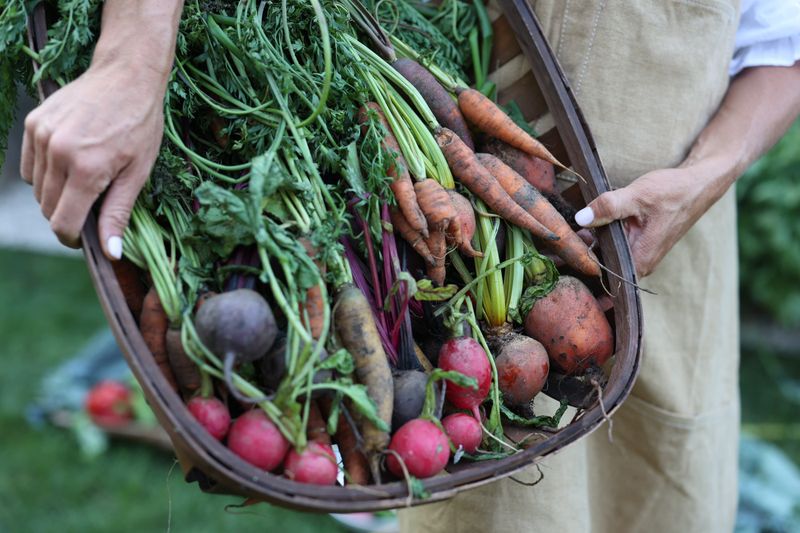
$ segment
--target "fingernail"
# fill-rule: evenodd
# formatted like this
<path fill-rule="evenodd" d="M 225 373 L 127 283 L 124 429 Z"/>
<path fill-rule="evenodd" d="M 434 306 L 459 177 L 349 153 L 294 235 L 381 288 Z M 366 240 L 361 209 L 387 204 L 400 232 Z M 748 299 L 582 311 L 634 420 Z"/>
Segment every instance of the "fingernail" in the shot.
<path fill-rule="evenodd" d="M 585 207 L 576 213 L 574 218 L 575 218 L 576 223 L 584 227 L 592 223 L 594 219 L 594 213 L 590 207 Z"/>
<path fill-rule="evenodd" d="M 108 239 L 107 244 L 107 249 L 110 256 L 117 260 L 121 259 L 122 255 L 123 242 L 121 237 L 117 236 L 113 236 Z"/>

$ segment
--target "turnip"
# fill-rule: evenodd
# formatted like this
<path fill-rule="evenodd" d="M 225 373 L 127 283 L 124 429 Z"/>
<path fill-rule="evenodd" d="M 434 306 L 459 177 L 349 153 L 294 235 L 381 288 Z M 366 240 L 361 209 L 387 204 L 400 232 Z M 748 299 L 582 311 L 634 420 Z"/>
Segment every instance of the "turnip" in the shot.
<path fill-rule="evenodd" d="M 463 451 L 470 454 L 475 452 L 481 443 L 482 439 L 482 429 L 478 420 L 472 416 L 464 413 L 454 413 L 443 418 L 441 422 L 445 432 L 450 440 L 456 448 L 462 447 Z"/>
<path fill-rule="evenodd" d="M 546 383 L 549 371 L 549 360 L 548 355 L 543 345 L 532 338 L 514 333 L 509 333 L 500 344 L 499 354 L 496 359 L 499 387 L 503 395 L 503 399 L 509 404 L 519 406 L 528 404 L 542 389 Z"/>
<path fill-rule="evenodd" d="M 228 448 L 249 463 L 265 471 L 272 471 L 280 465 L 286 455 L 289 448 L 289 443 L 283 436 L 278 429 L 269 419 L 264 412 L 258 409 L 254 409 L 245 413 L 236 419 L 231 426 L 228 437 Z"/>
<path fill-rule="evenodd" d="M 293 449 L 289 451 L 284 463 L 284 475 L 288 478 L 297 482 L 321 485 L 332 485 L 336 483 L 338 468 L 334 452 L 330 445 L 311 441 L 303 452 L 299 453 Z"/>
<path fill-rule="evenodd" d="M 187 404 L 187 408 L 197 421 L 217 440 L 221 440 L 227 435 L 231 420 L 229 412 L 225 405 L 221 401 L 214 397 L 210 397 L 206 398 L 198 396 L 191 399 Z"/>
<path fill-rule="evenodd" d="M 238 289 L 209 298 L 196 314 L 195 323 L 198 335 L 204 344 L 217 356 L 224 358 L 224 368 L 225 380 L 233 395 L 241 401 L 252 403 L 254 400 L 244 396 L 232 385 L 233 368 L 238 363 L 252 362 L 264 356 L 273 344 L 277 335 L 277 328 L 271 308 L 261 295 L 250 289 Z"/>
<path fill-rule="evenodd" d="M 400 463 L 401 458 L 409 474 L 418 478 L 425 478 L 433 476 L 442 471 L 448 462 L 450 454 L 449 442 L 445 434 L 431 421 L 419 418 L 409 421 L 396 431 L 391 440 L 389 448 L 393 453 L 389 453 L 387 460 L 388 470 L 398 477 L 404 477 L 403 469 Z"/>
<path fill-rule="evenodd" d="M 477 341 L 469 337 L 459 337 L 450 339 L 443 344 L 439 354 L 439 367 L 446 371 L 455 371 L 477 380 L 477 389 L 460 386 L 448 380 L 445 395 L 447 400 L 456 408 L 470 410 L 479 419 L 478 408 L 488 395 L 491 386 L 492 376 L 491 366 L 486 353 Z"/>

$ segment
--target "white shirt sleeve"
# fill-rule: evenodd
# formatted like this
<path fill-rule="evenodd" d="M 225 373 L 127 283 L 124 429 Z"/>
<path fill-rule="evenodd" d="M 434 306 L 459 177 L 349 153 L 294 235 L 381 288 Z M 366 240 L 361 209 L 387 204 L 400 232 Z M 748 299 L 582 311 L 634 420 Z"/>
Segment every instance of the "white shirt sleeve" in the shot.
<path fill-rule="evenodd" d="M 800 59 L 800 0 L 741 0 L 741 16 L 736 34 L 734 55 L 729 68 L 729 76 L 734 76 L 745 68 L 756 66 L 790 66 Z"/>

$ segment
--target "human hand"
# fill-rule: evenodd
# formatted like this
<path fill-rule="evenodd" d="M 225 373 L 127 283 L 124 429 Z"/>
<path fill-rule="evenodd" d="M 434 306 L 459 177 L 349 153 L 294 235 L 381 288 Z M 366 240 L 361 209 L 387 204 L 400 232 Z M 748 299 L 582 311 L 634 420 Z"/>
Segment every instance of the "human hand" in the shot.
<path fill-rule="evenodd" d="M 623 221 L 638 276 L 644 277 L 652 273 L 666 254 L 703 214 L 710 204 L 706 200 L 701 187 L 702 182 L 694 168 L 680 167 L 652 171 L 636 179 L 628 186 L 602 194 L 575 215 L 576 222 L 585 227 L 596 227 L 605 225 L 615 220 Z"/>
<path fill-rule="evenodd" d="M 111 259 L 119 259 L 122 254 L 122 236 L 136 198 L 147 179 L 158 153 L 163 130 L 163 113 L 164 77 L 143 63 L 120 59 L 93 65 L 82 75 L 53 94 L 26 117 L 21 158 L 21 177 L 33 186 L 35 196 L 52 229 L 64 245 L 78 247 L 80 231 L 93 204 L 102 193 L 107 190 L 100 209 L 98 224 L 100 241 L 106 255 Z"/>

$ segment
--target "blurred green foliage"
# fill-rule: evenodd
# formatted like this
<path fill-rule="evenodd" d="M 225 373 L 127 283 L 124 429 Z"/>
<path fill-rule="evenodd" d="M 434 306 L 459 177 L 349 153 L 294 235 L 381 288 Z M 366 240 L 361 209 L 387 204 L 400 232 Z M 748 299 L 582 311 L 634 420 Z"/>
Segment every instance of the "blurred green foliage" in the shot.
<path fill-rule="evenodd" d="M 785 326 L 800 326 L 800 121 L 798 121 L 772 150 L 753 165 L 740 179 L 737 185 L 739 208 L 738 226 L 740 250 L 740 286 L 743 308 L 755 308 L 766 312 Z"/>

